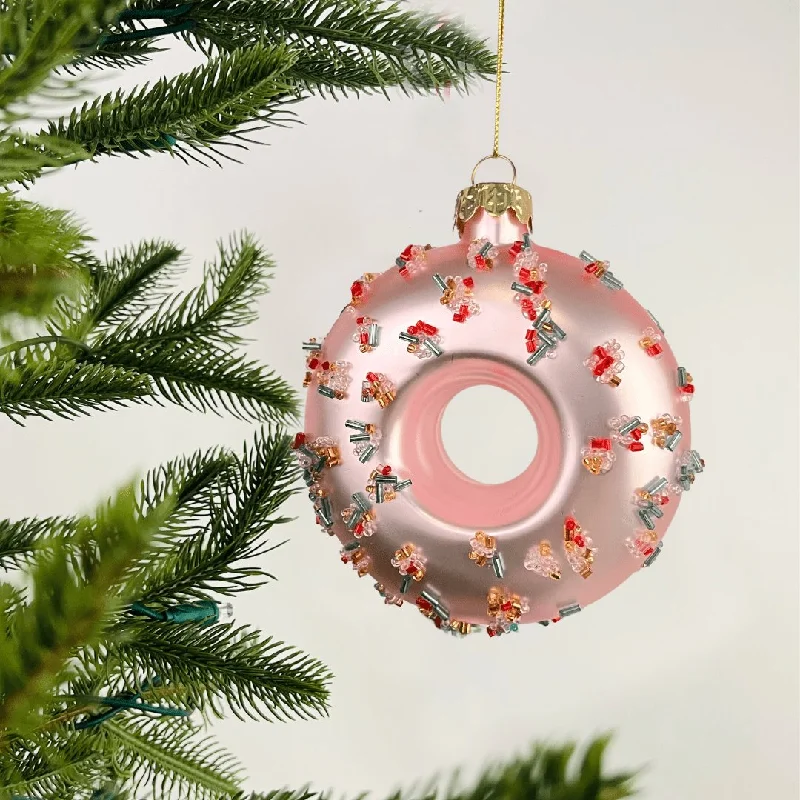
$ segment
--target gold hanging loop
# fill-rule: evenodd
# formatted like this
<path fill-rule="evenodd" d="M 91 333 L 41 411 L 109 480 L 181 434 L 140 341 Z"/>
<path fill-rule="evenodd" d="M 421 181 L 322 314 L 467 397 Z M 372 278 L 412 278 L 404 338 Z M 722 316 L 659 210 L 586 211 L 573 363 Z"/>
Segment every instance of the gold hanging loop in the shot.
<path fill-rule="evenodd" d="M 516 166 L 510 158 L 501 154 L 494 154 L 484 157 L 479 160 L 473 169 L 471 175 L 471 184 L 475 185 L 476 174 L 479 167 L 485 162 L 491 160 L 502 160 L 508 163 L 512 169 L 512 176 L 511 183 L 516 185 L 517 171 Z"/>

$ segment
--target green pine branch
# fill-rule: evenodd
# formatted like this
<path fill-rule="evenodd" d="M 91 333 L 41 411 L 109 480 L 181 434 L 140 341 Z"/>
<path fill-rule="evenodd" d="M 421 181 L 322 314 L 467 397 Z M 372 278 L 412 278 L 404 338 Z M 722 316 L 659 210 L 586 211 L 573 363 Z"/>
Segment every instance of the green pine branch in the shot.
<path fill-rule="evenodd" d="M 20 424 L 27 418 L 36 416 L 47 419 L 55 417 L 71 419 L 94 410 L 101 410 L 144 401 L 153 395 L 149 376 L 114 366 L 80 363 L 73 360 L 53 360 L 33 361 L 15 365 L 12 372 L 0 371 L 0 412 Z"/>
<path fill-rule="evenodd" d="M 135 67 L 148 63 L 159 53 L 166 52 L 167 48 L 156 46 L 153 41 L 141 40 L 114 42 L 110 43 L 101 39 L 95 43 L 79 50 L 75 57 L 66 68 L 73 75 L 85 70 L 106 68 L 117 69 L 123 69 Z"/>
<path fill-rule="evenodd" d="M 152 531 L 164 513 L 164 508 L 155 509 L 147 516 L 138 515 L 133 491 L 123 489 L 113 503 L 99 509 L 94 519 L 81 519 L 75 537 L 79 552 L 54 539 L 38 553 L 29 574 L 32 587 L 30 602 L 16 609 L 9 621 L 11 636 L 0 638 L 0 747 L 9 734 L 29 726 L 49 703 L 50 690 L 62 679 L 70 657 L 76 648 L 96 641 L 117 605 L 116 588 L 130 566 L 145 550 Z M 7 610 L 0 607 L 0 618 Z"/>
<path fill-rule="evenodd" d="M 166 400 L 200 412 L 224 413 L 243 420 L 270 421 L 285 419 L 294 415 L 297 404 L 296 394 L 284 380 L 254 361 L 206 346 L 182 344 L 173 341 L 160 347 L 123 346 L 110 352 L 100 352 L 99 357 L 105 362 L 121 368 L 147 374 L 153 380 L 153 388 Z"/>
<path fill-rule="evenodd" d="M 80 330 L 72 333 L 85 334 L 101 325 L 116 329 L 150 311 L 166 297 L 169 290 L 173 290 L 177 279 L 184 270 L 185 262 L 183 251 L 172 243 L 155 240 L 114 251 L 105 261 L 100 263 L 93 277 L 93 291 L 87 295 L 85 305 L 81 310 Z"/>
<path fill-rule="evenodd" d="M 14 183 L 25 184 L 30 183 L 45 172 L 76 164 L 89 158 L 89 154 L 78 144 L 50 136 L 29 134 L 16 130 L 6 129 L 0 131 L 0 186 L 6 186 Z"/>
<path fill-rule="evenodd" d="M 147 513 L 148 509 L 160 506 L 168 498 L 173 498 L 173 509 L 155 536 L 156 544 L 171 549 L 175 546 L 176 538 L 202 531 L 208 523 L 211 498 L 223 480 L 239 469 L 239 460 L 229 449 L 215 448 L 207 451 L 198 451 L 191 455 L 175 459 L 150 471 L 142 481 L 138 493 L 138 500 L 142 513 Z"/>
<path fill-rule="evenodd" d="M 62 538 L 74 532 L 76 521 L 70 518 L 47 517 L 49 518 L 25 518 L 17 521 L 5 520 L 0 520 L 0 569 L 7 569 L 20 566 L 37 553 L 37 549 L 52 538 Z"/>
<path fill-rule="evenodd" d="M 235 346 L 243 342 L 236 330 L 257 320 L 255 302 L 267 291 L 267 280 L 271 277 L 275 264 L 251 235 L 246 233 L 231 237 L 227 245 L 219 242 L 217 259 L 205 265 L 203 279 L 199 286 L 190 292 L 173 295 L 162 302 L 151 316 L 130 321 L 127 325 L 119 325 L 98 342 L 98 347 L 104 352 L 139 345 L 156 345 L 178 341 L 185 341 L 217 347 L 221 345 Z M 113 277 L 110 293 L 121 306 L 129 302 L 119 290 L 122 283 L 116 276 L 124 273 L 122 269 L 111 266 L 108 271 Z M 142 295 L 149 287 L 143 285 L 138 273 L 133 273 L 136 290 Z M 142 260 L 138 254 L 131 262 L 135 264 Z M 148 305 L 153 308 L 153 299 L 148 296 Z"/>
<path fill-rule="evenodd" d="M 258 631 L 248 626 L 235 627 L 229 623 L 204 627 L 194 625 L 180 626 L 150 621 L 127 624 L 119 643 L 111 646 L 109 655 L 131 674 L 158 675 L 168 684 L 181 686 L 190 705 L 221 718 L 227 708 L 240 718 L 286 721 L 299 718 L 310 719 L 327 712 L 328 685 L 332 677 L 326 667 L 298 650 L 281 642 L 262 637 Z"/>
<path fill-rule="evenodd" d="M 229 595 L 255 588 L 275 577 L 249 562 L 282 544 L 270 544 L 266 538 L 275 527 L 291 520 L 277 515 L 278 508 L 296 491 L 297 469 L 289 438 L 280 432 L 262 431 L 242 456 L 236 457 L 235 468 L 220 467 L 216 480 L 209 481 L 202 486 L 205 523 L 179 540 L 168 550 L 159 550 L 159 557 L 141 565 L 129 587 L 132 596 L 144 603 L 171 603 L 205 598 L 211 593 Z M 182 513 L 179 503 L 175 511 Z"/>
<path fill-rule="evenodd" d="M 71 89 L 72 83 L 68 80 L 56 80 L 53 72 L 68 63 L 81 43 L 98 37 L 101 30 L 116 19 L 125 3 L 118 0 L 5 0 L 0 9 L 0 124 L 15 118 L 12 108 L 26 100 L 35 92 L 51 94 Z"/>
<path fill-rule="evenodd" d="M 103 734 L 114 749 L 113 765 L 117 778 L 124 779 L 133 791 L 150 789 L 154 797 L 178 796 L 183 800 L 225 800 L 240 795 L 241 770 L 234 757 L 211 741 L 200 736 L 198 729 L 186 720 L 148 720 L 139 719 L 120 722 L 112 719 L 103 725 Z"/>
<path fill-rule="evenodd" d="M 144 309 L 156 299 L 152 290 L 145 292 L 142 286 L 143 270 L 127 270 L 132 280 L 123 282 L 112 280 L 101 298 L 94 303 L 96 307 L 121 306 L 128 318 L 127 323 L 117 314 L 114 327 L 104 332 L 92 344 L 92 358 L 124 369 L 145 373 L 153 379 L 155 389 L 167 399 L 202 411 L 225 412 L 240 418 L 262 421 L 281 420 L 295 416 L 298 401 L 295 391 L 273 373 L 230 350 L 243 342 L 237 329 L 254 321 L 256 300 L 265 293 L 273 262 L 248 234 L 231 239 L 227 246 L 220 244 L 218 260 L 206 265 L 203 282 L 193 291 L 168 297 L 149 316 Z M 99 320 L 108 323 L 103 314 L 88 307 L 83 316 L 68 332 L 71 336 L 80 335 Z M 133 304 L 127 295 L 133 289 L 142 302 Z M 143 260 L 138 257 L 124 260 L 136 264 Z"/>
<path fill-rule="evenodd" d="M 10 584 L 6 582 L 0 582 L 0 607 L 5 608 L 5 618 L 2 622 L 2 630 L 6 636 L 10 636 L 12 623 L 24 606 L 26 597 L 24 589 Z M 0 568 L 8 569 L 1 564 Z"/>
<path fill-rule="evenodd" d="M 39 733 L 21 738 L 12 738 L 7 744 L 5 752 L 6 758 L 0 758 L 0 798 L 48 800 L 63 800 L 76 797 L 76 793 L 85 791 L 87 797 L 93 785 L 104 777 L 104 759 L 97 747 L 95 738 L 73 732 L 59 731 L 57 735 Z"/>
<path fill-rule="evenodd" d="M 286 46 L 266 46 L 258 44 L 248 49 L 219 54 L 187 73 L 138 88 L 127 94 L 120 91 L 105 96 L 74 111 L 70 116 L 51 123 L 44 133 L 78 144 L 94 157 L 103 154 L 124 154 L 134 156 L 164 149 L 181 158 L 219 163 L 218 157 L 236 160 L 218 149 L 219 144 L 241 149 L 249 140 L 246 135 L 269 125 L 283 126 L 295 119 L 286 107 L 298 99 L 285 75 L 295 58 Z"/>
<path fill-rule="evenodd" d="M 57 304 L 58 312 L 46 322 L 47 334 L 0 348 L 0 396 L 0 411 L 19 421 L 30 416 L 71 416 L 130 402 L 173 402 L 182 406 L 262 422 L 281 422 L 296 419 L 298 403 L 296 390 L 270 370 L 233 351 L 244 341 L 238 329 L 254 320 L 257 300 L 266 290 L 273 262 L 250 235 L 244 234 L 219 247 L 218 259 L 207 265 L 201 286 L 187 293 L 169 293 L 183 265 L 182 252 L 172 244 L 156 241 L 123 250 L 89 269 L 90 280 L 76 301 L 64 296 Z"/>
<path fill-rule="evenodd" d="M 242 0 L 196 0 L 180 18 L 193 25 L 179 35 L 206 53 L 247 48 L 259 42 L 273 45 L 287 43 L 298 55 L 298 62 L 289 73 L 299 86 L 306 88 L 353 89 L 380 91 L 393 86 L 419 92 L 434 91 L 450 84 L 458 90 L 466 89 L 472 80 L 489 77 L 495 70 L 495 59 L 483 41 L 476 40 L 460 23 L 450 21 L 445 23 L 433 15 L 409 9 L 400 3 L 380 0 Z M 136 11 L 165 8 L 159 0 L 134 0 L 126 16 L 115 25 L 113 30 L 130 31 L 139 27 Z"/>
<path fill-rule="evenodd" d="M 85 282 L 85 272 L 81 256 L 90 240 L 83 226 L 69 213 L 19 199 L 15 194 L 0 189 L 0 341 L 7 337 L 10 317 L 40 318 L 52 312 L 58 297 L 77 297 Z M 6 168 L 0 144 L 0 174 Z"/>
<path fill-rule="evenodd" d="M 459 788 L 458 775 L 453 776 L 443 789 L 437 780 L 430 781 L 424 788 L 393 792 L 388 800 L 494 800 L 623 800 L 634 795 L 633 773 L 606 775 L 602 769 L 604 756 L 609 742 L 609 737 L 602 737 L 590 743 L 580 758 L 576 758 L 576 748 L 573 743 L 560 746 L 536 745 L 526 755 L 486 768 L 470 788 Z M 312 791 L 308 786 L 298 790 L 280 790 L 249 795 L 246 800 L 332 800 L 334 796 L 331 792 Z M 366 800 L 367 795 L 361 795 L 359 800 Z"/>

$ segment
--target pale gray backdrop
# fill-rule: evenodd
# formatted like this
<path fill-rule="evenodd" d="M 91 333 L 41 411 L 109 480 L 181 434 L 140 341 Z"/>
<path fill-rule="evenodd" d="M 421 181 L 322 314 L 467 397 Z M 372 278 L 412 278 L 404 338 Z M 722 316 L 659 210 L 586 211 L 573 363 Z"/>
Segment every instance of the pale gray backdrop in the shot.
<path fill-rule="evenodd" d="M 338 562 L 336 545 L 321 535 L 302 496 L 286 510 L 299 518 L 283 531 L 292 541 L 264 562 L 281 581 L 236 602 L 236 617 L 309 650 L 336 672 L 329 720 L 279 725 L 226 721 L 214 731 L 248 765 L 254 789 L 301 784 L 381 792 L 456 764 L 475 769 L 487 758 L 510 756 L 536 738 L 583 737 L 617 728 L 613 766 L 651 765 L 642 779 L 646 800 L 790 800 L 798 795 L 797 465 L 798 135 L 797 4 L 788 0 L 649 0 L 509 0 L 503 147 L 518 162 L 521 183 L 534 194 L 536 241 L 575 254 L 585 247 L 609 260 L 629 290 L 658 315 L 699 387 L 692 409 L 694 442 L 709 464 L 675 520 L 660 562 L 601 602 L 555 628 L 534 627 L 496 642 L 481 635 L 461 642 L 438 634 L 411 609 L 385 609 L 371 587 Z M 218 238 L 245 227 L 259 235 L 279 264 L 250 352 L 299 385 L 303 375 L 302 338 L 323 335 L 348 298 L 348 284 L 365 270 L 384 270 L 407 242 L 449 243 L 454 196 L 468 182 L 471 166 L 491 148 L 493 90 L 488 84 L 471 98 L 311 101 L 298 107 L 306 126 L 267 134 L 270 143 L 223 170 L 184 166 L 168 157 L 104 160 L 38 183 L 34 198 L 78 210 L 105 248 L 152 236 L 174 239 L 189 248 L 197 272 Z M 86 509 L 136 472 L 183 452 L 218 443 L 237 446 L 252 430 L 247 424 L 166 408 L 103 413 L 71 424 L 35 422 L 22 429 L 2 420 L 2 515 L 51 514 Z M 495 0 L 439 0 L 442 12 L 459 13 L 484 36 L 495 37 Z M 174 52 L 153 66 L 121 77 L 124 86 L 190 65 L 194 57 Z M 504 458 L 485 437 L 482 463 Z"/>

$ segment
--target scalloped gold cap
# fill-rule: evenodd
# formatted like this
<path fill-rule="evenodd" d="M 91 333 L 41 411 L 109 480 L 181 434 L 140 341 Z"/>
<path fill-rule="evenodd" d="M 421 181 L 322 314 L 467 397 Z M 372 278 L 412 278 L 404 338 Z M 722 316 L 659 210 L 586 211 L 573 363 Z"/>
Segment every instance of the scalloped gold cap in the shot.
<path fill-rule="evenodd" d="M 454 225 L 461 234 L 464 230 L 465 225 L 481 208 L 496 218 L 512 210 L 521 224 L 527 226 L 528 230 L 532 229 L 532 195 L 511 181 L 510 183 L 481 183 L 473 184 L 460 192 L 456 202 Z"/>

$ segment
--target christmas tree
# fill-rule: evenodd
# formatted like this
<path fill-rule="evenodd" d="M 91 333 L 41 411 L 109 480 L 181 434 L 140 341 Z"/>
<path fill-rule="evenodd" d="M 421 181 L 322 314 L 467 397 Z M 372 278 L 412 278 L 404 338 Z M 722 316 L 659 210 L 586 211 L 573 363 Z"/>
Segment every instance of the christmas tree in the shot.
<path fill-rule="evenodd" d="M 110 154 L 155 154 L 218 164 L 252 142 L 254 132 L 296 120 L 296 103 L 314 94 L 332 97 L 387 91 L 434 93 L 449 85 L 459 91 L 494 71 L 493 54 L 460 26 L 376 0 L 191 0 L 184 2 L 89 0 L 0 0 L 0 412 L 22 425 L 28 417 L 69 418 L 132 403 L 174 403 L 197 412 L 231 414 L 263 426 L 239 453 L 221 448 L 176 459 L 151 471 L 139 484 L 124 487 L 92 515 L 0 521 L 0 564 L 10 576 L 0 587 L 0 798 L 121 800 L 146 790 L 155 798 L 244 798 L 241 768 L 206 733 L 207 722 L 226 713 L 261 720 L 311 718 L 325 713 L 330 674 L 317 660 L 257 630 L 226 620 L 227 597 L 256 588 L 271 577 L 255 563 L 271 549 L 283 502 L 296 490 L 298 473 L 284 428 L 297 417 L 298 397 L 286 382 L 242 353 L 241 329 L 250 323 L 273 264 L 258 242 L 245 232 L 222 242 L 194 291 L 178 292 L 175 283 L 186 263 L 181 248 L 166 241 L 147 241 L 101 256 L 92 251 L 89 233 L 70 213 L 25 201 L 24 187 L 51 171 Z M 601 762 L 606 740 L 591 743 L 577 769 L 571 767 L 573 747 L 535 747 L 528 756 L 487 771 L 472 790 L 451 790 L 451 798 L 615 799 L 630 794 L 630 776 L 603 776 Z M 201 52 L 205 61 L 190 72 L 124 93 L 106 94 L 37 129 L 29 112 L 37 98 L 80 98 L 84 71 L 133 67 L 155 57 L 164 43 L 177 39 Z M 297 800 L 314 796 L 303 790 L 250 795 L 250 799 Z"/>

